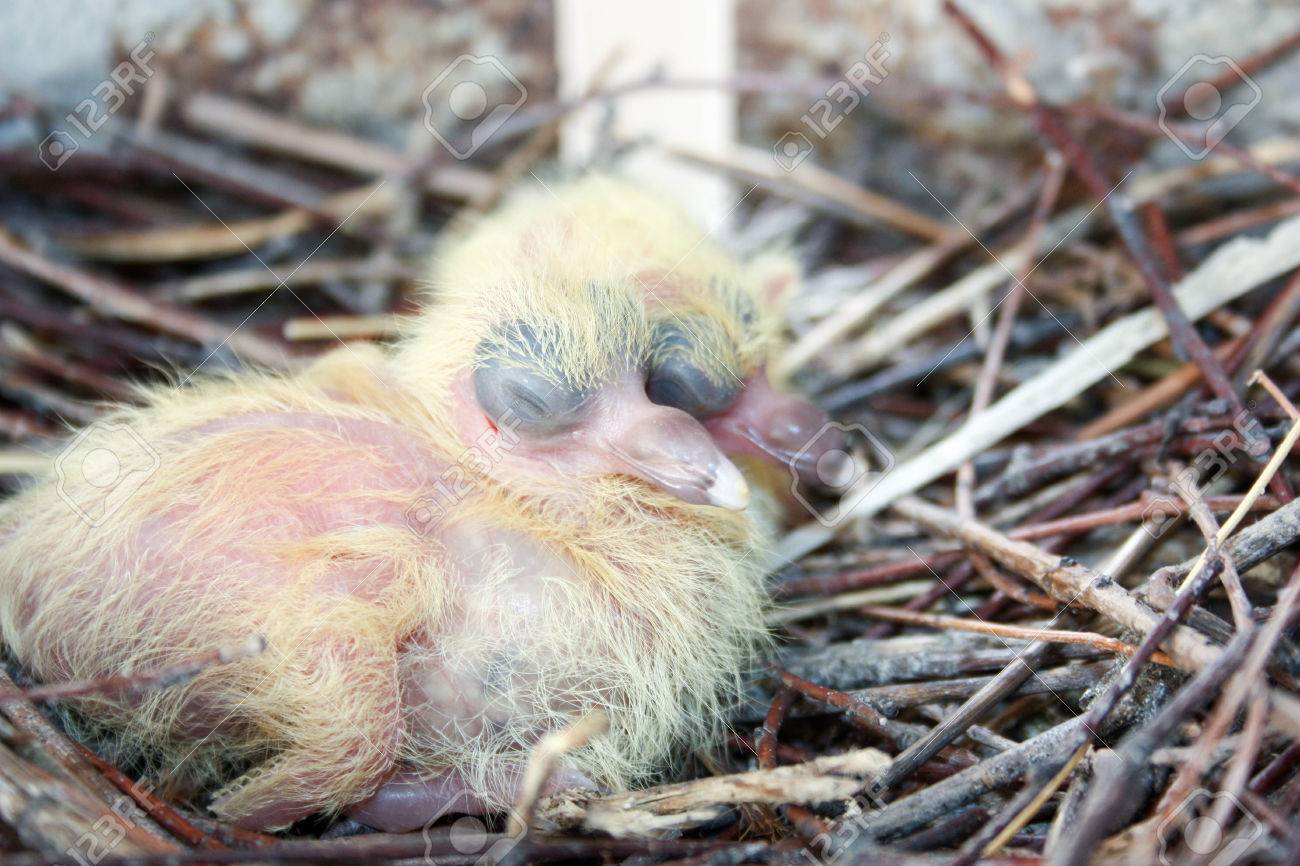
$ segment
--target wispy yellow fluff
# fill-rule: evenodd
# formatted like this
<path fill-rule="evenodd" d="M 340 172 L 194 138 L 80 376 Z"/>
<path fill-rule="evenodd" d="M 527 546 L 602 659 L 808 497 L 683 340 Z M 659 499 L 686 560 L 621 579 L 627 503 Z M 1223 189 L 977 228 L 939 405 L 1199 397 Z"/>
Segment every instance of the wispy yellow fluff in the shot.
<path fill-rule="evenodd" d="M 502 805 L 532 743 L 590 706 L 607 709 L 612 731 L 571 757 L 570 766 L 615 789 L 647 779 L 682 747 L 710 742 L 763 633 L 765 530 L 756 514 L 690 506 L 621 477 L 557 479 L 554 489 L 520 489 L 482 477 L 434 530 L 411 525 L 408 512 L 465 450 L 446 413 L 452 379 L 466 370 L 482 337 L 505 321 L 543 326 L 566 377 L 591 384 L 652 351 L 657 320 L 699 317 L 713 350 L 744 372 L 763 364 L 771 339 L 770 317 L 753 279 L 674 209 L 618 181 L 598 177 L 521 197 L 440 254 L 427 308 L 396 349 L 340 348 L 301 374 L 211 377 L 183 389 L 154 387 L 141 408 L 120 408 L 103 423 L 131 431 L 158 453 L 162 463 L 124 503 L 94 527 L 79 519 L 60 493 L 93 498 L 97 490 L 81 477 L 43 480 L 0 510 L 0 634 L 19 660 L 44 681 L 95 677 L 163 667 L 261 632 L 270 646 L 262 656 L 207 671 L 186 685 L 133 697 L 78 700 L 72 722 L 184 793 L 220 787 L 213 808 L 225 818 L 247 818 L 288 800 L 335 811 L 368 796 L 397 762 L 432 771 L 459 769 L 492 801 Z M 468 691 L 484 707 L 471 718 L 452 718 L 445 711 Z M 523 561 L 516 553 L 520 539 L 542 554 Z"/>

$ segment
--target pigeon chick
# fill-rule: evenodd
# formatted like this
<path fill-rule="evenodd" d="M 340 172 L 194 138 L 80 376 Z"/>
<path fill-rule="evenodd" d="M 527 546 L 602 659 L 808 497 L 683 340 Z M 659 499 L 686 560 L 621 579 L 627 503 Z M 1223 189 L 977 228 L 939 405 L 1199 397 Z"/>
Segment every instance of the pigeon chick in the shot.
<path fill-rule="evenodd" d="M 396 348 L 344 346 L 300 373 L 212 376 L 182 389 L 159 385 L 76 436 L 58 470 L 0 508 L 0 634 L 21 664 L 42 681 L 94 678 L 165 667 L 260 633 L 268 650 L 164 691 L 82 697 L 70 703 L 69 722 L 82 737 L 114 745 L 114 760 L 142 762 L 148 773 L 182 794 L 213 790 L 212 811 L 245 827 L 275 830 L 316 813 L 345 813 L 382 830 L 412 830 L 446 811 L 483 812 L 510 804 L 533 744 L 592 708 L 606 711 L 610 732 L 568 757 L 555 783 L 618 789 L 652 778 L 675 752 L 715 738 L 748 664 L 765 644 L 763 566 L 771 534 L 729 452 L 746 451 L 714 424 L 743 403 L 773 344 L 765 296 L 737 264 L 719 258 L 713 279 L 693 265 L 690 280 L 647 288 L 642 260 L 605 241 L 582 210 L 532 231 L 516 206 L 476 228 L 442 258 L 427 305 Z M 687 361 L 726 350 L 738 381 L 726 386 L 716 364 L 694 373 Z M 104 454 L 122 471 L 105 479 Z M 720 381 L 732 396 L 710 403 Z"/>

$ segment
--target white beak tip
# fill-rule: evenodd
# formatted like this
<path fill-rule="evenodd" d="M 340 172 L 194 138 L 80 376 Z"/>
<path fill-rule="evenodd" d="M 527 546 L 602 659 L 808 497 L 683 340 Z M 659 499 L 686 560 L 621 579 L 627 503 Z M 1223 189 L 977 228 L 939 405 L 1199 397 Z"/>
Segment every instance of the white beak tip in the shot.
<path fill-rule="evenodd" d="M 729 461 L 724 461 L 719 466 L 715 478 L 705 492 L 709 504 L 733 511 L 742 511 L 746 509 L 751 499 L 751 492 L 743 474 Z"/>

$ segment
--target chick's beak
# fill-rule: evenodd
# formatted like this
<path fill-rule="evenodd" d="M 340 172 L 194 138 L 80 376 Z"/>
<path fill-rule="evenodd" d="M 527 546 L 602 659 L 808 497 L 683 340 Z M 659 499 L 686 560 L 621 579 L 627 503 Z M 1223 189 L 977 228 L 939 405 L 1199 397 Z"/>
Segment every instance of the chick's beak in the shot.
<path fill-rule="evenodd" d="M 712 436 L 727 453 L 758 457 L 789 467 L 802 482 L 826 488 L 852 468 L 852 460 L 844 434 L 819 407 L 804 399 L 775 390 L 762 371 L 749 379 L 737 402 L 724 413 L 708 420 L 707 427 Z"/>
<path fill-rule="evenodd" d="M 750 500 L 749 487 L 740 471 L 719 449 L 704 426 L 682 410 L 651 403 L 638 389 L 628 389 L 618 395 L 618 406 L 610 410 L 604 424 L 603 445 L 613 459 L 616 470 L 641 479 L 689 503 L 710 505 L 736 511 L 745 510 Z"/>

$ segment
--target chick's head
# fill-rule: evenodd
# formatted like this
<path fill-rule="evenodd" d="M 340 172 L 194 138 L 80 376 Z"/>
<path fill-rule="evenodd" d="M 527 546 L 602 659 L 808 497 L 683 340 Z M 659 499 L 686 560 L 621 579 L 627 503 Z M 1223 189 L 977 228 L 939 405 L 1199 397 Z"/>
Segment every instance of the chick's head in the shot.
<path fill-rule="evenodd" d="M 458 408 L 454 433 L 464 445 L 509 423 L 520 441 L 500 464 L 574 475 L 630 475 L 692 503 L 742 509 L 748 497 L 742 477 L 725 455 L 753 458 L 789 468 L 807 482 L 817 484 L 817 466 L 843 449 L 839 434 L 819 435 L 829 419 L 813 404 L 773 387 L 765 373 L 782 335 L 782 302 L 797 273 L 789 258 L 775 253 L 744 264 L 731 256 L 675 206 L 626 182 L 600 174 L 555 188 L 525 192 L 452 243 L 436 266 L 434 300 L 407 344 L 404 368 L 422 380 L 416 386 L 436 404 Z"/>
<path fill-rule="evenodd" d="M 455 444 L 466 449 L 492 441 L 494 458 L 479 467 L 505 486 L 518 490 L 540 490 L 563 479 L 624 475 L 691 504 L 743 510 L 749 501 L 748 487 L 738 468 L 723 454 L 699 420 L 680 407 L 653 402 L 647 394 L 647 371 L 658 336 L 639 289 L 622 269 L 602 267 L 599 254 L 572 258 L 572 253 L 548 255 L 536 248 L 544 239 L 533 238 L 534 254 L 526 260 L 491 259 L 491 265 L 443 284 L 399 354 L 399 367 L 431 407 L 430 414 Z"/>

